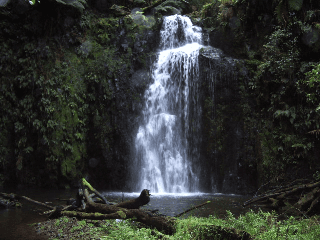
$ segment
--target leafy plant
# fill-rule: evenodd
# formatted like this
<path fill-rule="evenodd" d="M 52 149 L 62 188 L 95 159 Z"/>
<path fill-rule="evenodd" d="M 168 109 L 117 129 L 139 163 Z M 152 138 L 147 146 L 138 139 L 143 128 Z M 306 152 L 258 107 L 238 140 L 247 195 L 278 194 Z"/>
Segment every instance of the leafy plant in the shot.
<path fill-rule="evenodd" d="M 170 13 L 170 14 L 175 13 L 176 13 L 180 12 L 180 8 L 184 3 L 184 1 L 180 0 L 167 0 L 157 6 L 156 8 L 155 6 L 155 11 L 163 15 Z"/>
<path fill-rule="evenodd" d="M 303 3 L 303 0 L 290 0 L 288 1 L 289 7 L 290 9 L 295 11 L 299 11 L 302 7 Z"/>
<path fill-rule="evenodd" d="M 302 82 L 307 85 L 308 89 L 308 90 L 306 93 L 308 101 L 316 106 L 315 112 L 320 110 L 320 106 L 319 102 L 320 100 L 319 96 L 320 90 L 320 64 L 316 65 L 314 65 L 314 68 L 310 71 L 305 74 L 307 79 Z"/>

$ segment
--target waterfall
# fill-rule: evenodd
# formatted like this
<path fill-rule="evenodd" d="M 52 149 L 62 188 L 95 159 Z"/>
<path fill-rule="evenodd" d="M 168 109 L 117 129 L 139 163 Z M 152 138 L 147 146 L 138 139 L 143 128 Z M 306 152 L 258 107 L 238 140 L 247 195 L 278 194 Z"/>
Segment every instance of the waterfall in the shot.
<path fill-rule="evenodd" d="M 192 192 L 198 191 L 199 180 L 198 175 L 199 170 L 196 166 L 197 151 L 196 146 L 192 146 L 193 142 L 196 142 L 196 133 L 199 127 L 199 122 L 198 120 L 201 109 L 198 103 L 196 90 L 198 86 L 199 70 L 198 61 L 199 51 L 201 47 L 201 28 L 193 26 L 189 18 L 178 15 L 165 17 L 160 35 L 160 50 L 157 61 L 154 65 L 152 73 L 153 82 L 146 91 L 144 96 L 145 100 L 145 106 L 143 112 L 143 121 L 140 126 L 135 140 L 136 154 L 134 164 L 132 170 L 135 188 L 137 191 L 146 188 L 154 192 L 167 192 L 171 193 Z"/>

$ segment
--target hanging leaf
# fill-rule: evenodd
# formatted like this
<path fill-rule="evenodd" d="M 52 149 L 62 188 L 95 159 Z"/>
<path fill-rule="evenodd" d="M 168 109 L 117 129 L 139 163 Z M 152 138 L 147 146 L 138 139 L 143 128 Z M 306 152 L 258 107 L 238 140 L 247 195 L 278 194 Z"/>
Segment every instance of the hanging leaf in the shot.
<path fill-rule="evenodd" d="M 26 153 L 28 153 L 33 152 L 33 148 L 29 146 L 30 147 L 24 148 L 23 152 L 24 151 Z"/>
<path fill-rule="evenodd" d="M 23 158 L 21 155 L 19 155 L 16 163 L 16 166 L 19 171 L 22 170 L 23 164 L 22 162 Z"/>

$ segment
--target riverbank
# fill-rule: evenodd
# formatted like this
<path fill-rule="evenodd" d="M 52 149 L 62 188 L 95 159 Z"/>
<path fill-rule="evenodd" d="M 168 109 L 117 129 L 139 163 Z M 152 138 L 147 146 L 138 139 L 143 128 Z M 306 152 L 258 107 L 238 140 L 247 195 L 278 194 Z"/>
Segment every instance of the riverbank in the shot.
<path fill-rule="evenodd" d="M 141 208 L 154 209 L 158 209 L 160 213 L 169 216 L 174 216 L 192 207 L 208 201 L 210 201 L 210 203 L 198 209 L 196 209 L 182 216 L 183 217 L 193 216 L 202 217 L 207 217 L 212 214 L 221 218 L 226 217 L 226 210 L 229 210 L 237 216 L 245 213 L 246 209 L 240 205 L 251 197 L 247 196 L 219 194 L 192 193 L 186 194 L 158 194 L 156 193 L 151 195 L 150 203 Z M 12 209 L 0 210 L 0 231 L 3 239 L 42 239 L 43 235 L 53 238 L 61 233 L 58 227 L 55 231 L 55 222 L 47 220 L 46 216 L 41 216 L 38 214 L 48 210 L 33 204 L 27 201 L 22 201 L 22 208 L 16 209 Z M 76 196 L 76 190 L 30 189 L 24 189 L 16 190 L 12 189 L 7 192 L 14 192 L 20 195 L 27 196 L 35 200 L 42 202 L 52 202 L 52 205 L 57 206 L 65 203 L 56 199 L 68 199 Z M 119 202 L 129 200 L 138 197 L 139 193 L 106 192 L 102 192 L 110 202 Z M 70 221 L 69 228 L 64 229 L 67 233 L 72 227 L 77 226 L 76 222 Z M 36 229 L 29 224 L 37 224 L 40 223 Z M 37 234 L 37 232 L 42 234 Z"/>
<path fill-rule="evenodd" d="M 285 220 L 279 220 L 279 216 L 275 213 L 259 211 L 257 212 L 250 211 L 236 218 L 230 211 L 226 211 L 226 218 L 219 218 L 215 216 L 210 216 L 205 218 L 189 217 L 185 219 L 177 220 L 175 235 L 165 235 L 155 229 L 151 229 L 140 223 L 138 223 L 133 220 L 78 220 L 74 218 L 63 217 L 34 224 L 35 230 L 40 236 L 46 236 L 50 239 L 80 239 L 111 239 L 271 239 L 307 239 L 311 240 L 320 238 L 320 221 L 319 217 L 306 218 L 299 218 L 289 217 Z"/>

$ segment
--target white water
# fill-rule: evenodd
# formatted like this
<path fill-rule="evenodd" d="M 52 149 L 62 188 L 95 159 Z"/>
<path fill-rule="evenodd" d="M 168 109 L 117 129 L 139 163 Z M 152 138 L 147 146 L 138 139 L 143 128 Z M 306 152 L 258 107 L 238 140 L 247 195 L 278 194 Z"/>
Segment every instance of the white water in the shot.
<path fill-rule="evenodd" d="M 135 187 L 139 191 L 142 189 L 148 189 L 153 193 L 175 193 L 198 192 L 198 173 L 189 158 L 188 149 L 192 147 L 188 142 L 188 137 L 190 133 L 189 123 L 191 119 L 189 119 L 190 111 L 189 106 L 192 99 L 189 99 L 189 89 L 193 82 L 198 80 L 198 57 L 201 46 L 201 28 L 193 26 L 189 18 L 177 15 L 164 18 L 163 28 L 161 32 L 160 51 L 157 62 L 155 63 L 153 73 L 153 83 L 145 93 L 145 98 L 146 104 L 143 111 L 144 121 L 139 128 L 136 138 L 136 150 L 137 154 L 133 171 L 136 175 Z"/>

